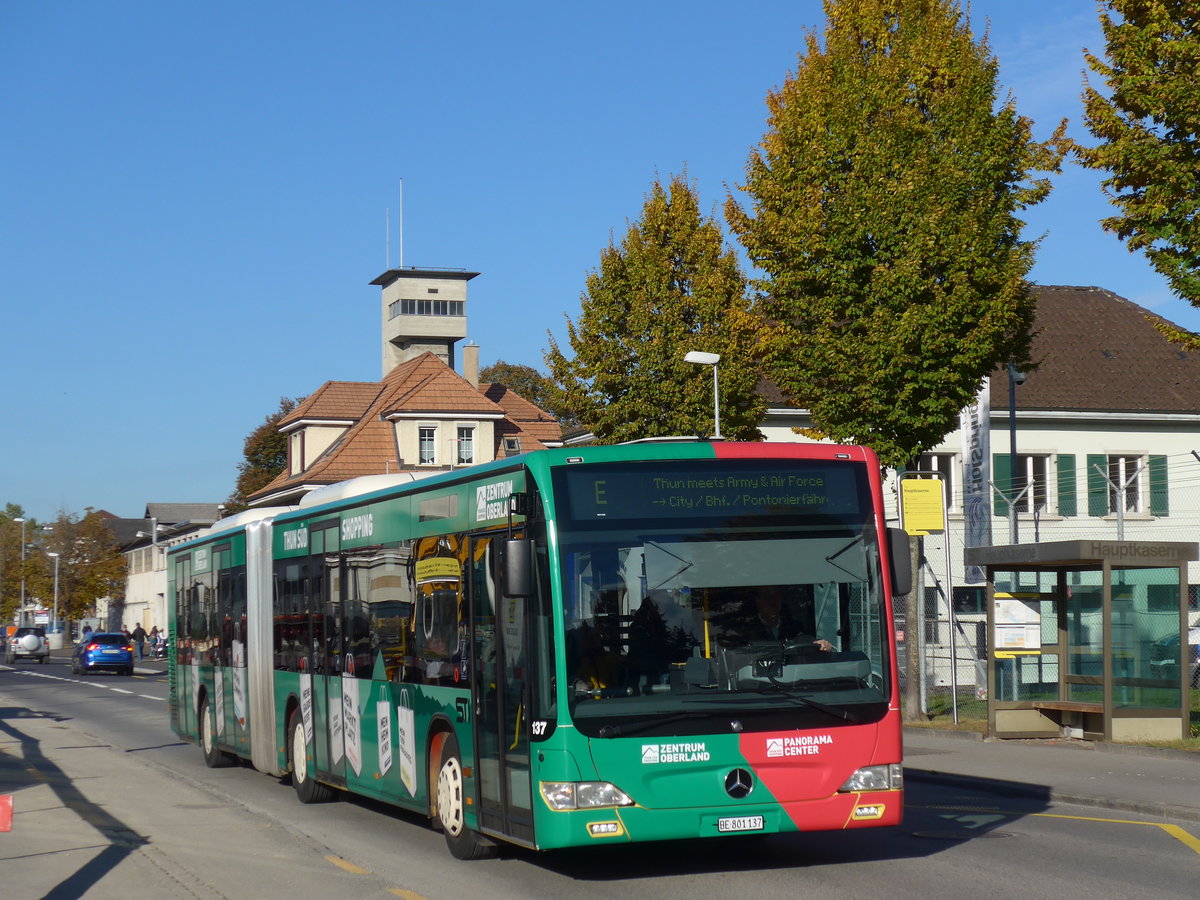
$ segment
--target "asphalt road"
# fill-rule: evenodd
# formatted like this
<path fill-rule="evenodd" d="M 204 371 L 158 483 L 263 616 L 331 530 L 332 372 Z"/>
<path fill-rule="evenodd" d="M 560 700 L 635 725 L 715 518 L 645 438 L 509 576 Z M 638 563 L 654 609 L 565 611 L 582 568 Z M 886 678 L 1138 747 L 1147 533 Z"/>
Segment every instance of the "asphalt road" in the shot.
<path fill-rule="evenodd" d="M 357 798 L 316 806 L 301 806 L 287 784 L 246 767 L 205 769 L 199 749 L 181 741 L 167 727 L 165 675 L 75 677 L 58 663 L 0 667 L 0 792 L 15 798 L 14 830 L 0 837 L 0 897 L 25 898 L 253 897 L 462 898 L 596 897 L 713 898 L 890 896 L 898 898 L 1005 897 L 1172 898 L 1194 896 L 1200 865 L 1192 824 L 978 793 L 962 788 L 910 783 L 904 824 L 892 829 L 594 848 L 547 854 L 508 849 L 496 860 L 466 863 L 451 859 L 440 836 L 421 818 Z"/>

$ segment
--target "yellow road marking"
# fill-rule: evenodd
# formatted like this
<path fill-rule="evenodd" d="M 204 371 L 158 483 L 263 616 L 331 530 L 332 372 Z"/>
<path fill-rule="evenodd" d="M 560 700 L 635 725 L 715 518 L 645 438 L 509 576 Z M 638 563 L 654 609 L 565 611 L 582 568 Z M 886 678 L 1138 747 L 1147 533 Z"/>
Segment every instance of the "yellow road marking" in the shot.
<path fill-rule="evenodd" d="M 934 806 L 912 806 L 908 808 L 951 811 L 969 811 L 973 810 L 1017 818 L 1027 815 L 1031 816 L 1106 823 L 1157 827 L 1176 839 L 1195 852 L 1200 855 L 1200 839 L 1181 827 L 1166 823 L 1132 820 L 1047 813 L 1028 813 L 1006 812 L 996 807 L 972 807 L 963 805 L 945 806 L 932 805 Z"/>
<path fill-rule="evenodd" d="M 360 867 L 342 858 L 330 855 L 326 855 L 325 859 L 343 870 L 352 874 L 367 875 L 372 873 L 368 870 Z"/>
<path fill-rule="evenodd" d="M 1158 827 L 1200 855 L 1200 840 L 1179 826 L 1164 823 L 1129 820 L 1044 813 L 1031 813 L 1035 816 L 1085 821 Z"/>
<path fill-rule="evenodd" d="M 351 874 L 364 875 L 373 875 L 371 871 L 360 867 L 342 858 L 331 855 L 326 855 L 325 859 L 339 868 Z M 407 900 L 428 900 L 422 894 L 402 888 L 388 888 L 389 893 Z"/>

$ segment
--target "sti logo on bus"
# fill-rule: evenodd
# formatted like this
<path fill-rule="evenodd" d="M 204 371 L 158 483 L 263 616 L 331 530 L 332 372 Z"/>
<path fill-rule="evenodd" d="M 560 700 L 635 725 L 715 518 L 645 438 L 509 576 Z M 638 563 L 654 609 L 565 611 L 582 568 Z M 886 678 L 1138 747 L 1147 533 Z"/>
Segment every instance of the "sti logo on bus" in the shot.
<path fill-rule="evenodd" d="M 514 489 L 512 480 L 509 480 L 476 487 L 476 511 L 475 518 L 476 522 L 505 518 L 509 510 L 508 498 L 512 495 Z"/>

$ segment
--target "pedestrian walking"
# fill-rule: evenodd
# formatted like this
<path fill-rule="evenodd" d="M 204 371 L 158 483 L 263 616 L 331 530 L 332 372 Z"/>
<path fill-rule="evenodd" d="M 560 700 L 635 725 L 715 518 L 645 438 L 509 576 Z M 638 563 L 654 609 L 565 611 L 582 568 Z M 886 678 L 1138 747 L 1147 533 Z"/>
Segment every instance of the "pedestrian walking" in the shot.
<path fill-rule="evenodd" d="M 143 660 L 145 642 L 147 637 L 147 633 L 140 622 L 136 623 L 131 636 L 136 646 L 136 654 L 139 661 Z"/>

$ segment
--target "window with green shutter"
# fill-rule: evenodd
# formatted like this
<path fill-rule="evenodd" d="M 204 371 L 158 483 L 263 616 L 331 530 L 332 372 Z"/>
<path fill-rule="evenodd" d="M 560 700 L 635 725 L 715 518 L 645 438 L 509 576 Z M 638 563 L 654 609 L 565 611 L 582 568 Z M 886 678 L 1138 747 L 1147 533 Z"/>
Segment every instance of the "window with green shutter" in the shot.
<path fill-rule="evenodd" d="M 1104 455 L 1088 454 L 1086 458 L 1087 464 L 1088 516 L 1105 517 L 1109 512 L 1108 492 L 1109 488 L 1106 476 L 1108 461 L 1108 457 Z"/>
<path fill-rule="evenodd" d="M 1074 516 L 1078 515 L 1077 508 L 1076 475 L 1076 456 L 1072 454 L 1058 454 L 1056 459 L 1057 475 L 1057 511 L 1060 516 Z"/>
<path fill-rule="evenodd" d="M 1169 512 L 1169 502 L 1167 472 L 1167 457 L 1160 455 L 1151 455 L 1148 463 L 1149 505 L 1150 513 L 1155 516 L 1167 516 Z"/>

